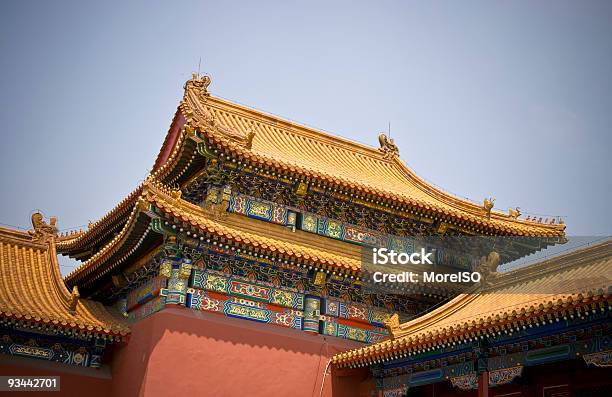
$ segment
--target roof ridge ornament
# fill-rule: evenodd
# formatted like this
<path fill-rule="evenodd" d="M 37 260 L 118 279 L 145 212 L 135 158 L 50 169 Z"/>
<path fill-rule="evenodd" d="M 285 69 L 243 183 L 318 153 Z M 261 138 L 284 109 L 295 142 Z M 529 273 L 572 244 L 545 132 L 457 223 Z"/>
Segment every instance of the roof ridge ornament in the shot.
<path fill-rule="evenodd" d="M 483 207 L 487 218 L 489 218 L 491 217 L 491 213 L 494 206 L 495 198 L 491 197 L 484 199 Z"/>
<path fill-rule="evenodd" d="M 384 324 L 389 332 L 390 337 L 391 339 L 395 339 L 400 330 L 400 321 L 398 313 L 394 313 L 391 317 L 384 321 Z"/>
<path fill-rule="evenodd" d="M 208 130 L 218 134 L 230 141 L 250 150 L 257 130 L 257 123 L 254 122 L 247 126 L 245 131 L 234 126 L 227 125 L 210 109 L 206 107 L 207 99 L 210 95 L 208 88 L 211 82 L 211 78 L 206 75 L 199 76 L 199 73 L 193 73 L 191 79 L 186 82 L 184 86 L 185 92 L 183 100 L 180 106 L 186 118 L 186 127 L 188 131 L 197 130 L 201 131 Z"/>
<path fill-rule="evenodd" d="M 511 208 L 508 209 L 508 216 L 513 219 L 517 219 L 519 218 L 521 214 L 520 207 L 516 207 L 515 209 Z"/>
<path fill-rule="evenodd" d="M 379 151 L 383 152 L 383 159 L 391 159 L 399 156 L 399 150 L 393 139 L 388 136 L 383 132 L 378 135 L 380 146 Z"/>
<path fill-rule="evenodd" d="M 41 212 L 36 212 L 32 214 L 31 221 L 34 229 L 27 232 L 33 237 L 33 241 L 41 243 L 46 243 L 55 239 L 58 234 L 58 230 L 56 226 L 57 218 L 55 217 L 50 217 L 49 222 L 50 223 L 46 223 L 43 216 Z"/>
<path fill-rule="evenodd" d="M 480 273 L 481 277 L 481 288 L 485 288 L 490 287 L 499 276 L 497 269 L 500 263 L 500 256 L 497 252 L 493 251 L 486 256 L 483 256 L 480 261 L 475 270 Z"/>
<path fill-rule="evenodd" d="M 209 96 L 208 87 L 212 81 L 209 75 L 205 75 L 199 76 L 199 73 L 193 72 L 192 74 L 192 78 L 185 83 L 184 88 L 186 90 L 190 88 L 193 88 L 201 93 L 206 96 Z"/>

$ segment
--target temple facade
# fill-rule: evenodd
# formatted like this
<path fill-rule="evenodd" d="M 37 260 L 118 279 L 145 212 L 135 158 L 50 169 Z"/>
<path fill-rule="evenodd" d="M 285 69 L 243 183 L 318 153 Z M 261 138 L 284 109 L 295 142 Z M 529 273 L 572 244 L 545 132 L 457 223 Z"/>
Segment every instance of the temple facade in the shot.
<path fill-rule="evenodd" d="M 375 245 L 405 251 L 426 236 L 454 238 L 464 236 L 520 237 L 520 244 L 508 243 L 497 257 L 506 263 L 565 240 L 565 226 L 561 221 L 524 218 L 514 208 L 505 213 L 493 209 L 493 198 L 478 204 L 454 197 L 423 181 L 401 162 L 397 145 L 381 133 L 375 148 L 320 132 L 210 95 L 208 77 L 195 75 L 185 85 L 183 97 L 148 178 L 110 212 L 84 230 L 58 235 L 53 219 L 47 222 L 40 213 L 34 215 L 30 233 L 0 229 L 2 280 L 0 295 L 3 357 L 0 374 L 61 374 L 65 393 L 86 389 L 89 395 L 262 395 L 331 396 L 404 393 L 415 384 L 400 384 L 396 377 L 432 369 L 436 365 L 445 367 L 465 365 L 455 374 L 441 373 L 470 389 L 485 372 L 491 380 L 503 363 L 481 367 L 480 350 L 493 357 L 491 351 L 453 335 L 453 345 L 463 346 L 455 356 L 446 339 L 426 341 L 427 350 L 448 358 L 431 357 L 435 364 L 405 359 L 395 347 L 411 339 L 411 325 L 449 309 L 447 304 L 431 312 L 431 308 L 451 299 L 460 306 L 479 307 L 454 288 L 439 288 L 412 294 L 368 293 L 363 289 L 362 255 L 364 248 Z M 434 254 L 436 266 L 469 270 L 480 263 L 450 262 L 444 251 L 421 245 Z M 79 267 L 61 280 L 55 252 L 83 261 Z M 600 335 L 610 335 L 606 294 L 596 300 Z M 527 332 L 521 341 L 501 338 L 499 351 L 511 352 L 538 339 Z M 509 302 L 492 300 L 489 305 L 521 305 L 508 295 Z M 606 350 L 591 348 L 588 354 Z"/>

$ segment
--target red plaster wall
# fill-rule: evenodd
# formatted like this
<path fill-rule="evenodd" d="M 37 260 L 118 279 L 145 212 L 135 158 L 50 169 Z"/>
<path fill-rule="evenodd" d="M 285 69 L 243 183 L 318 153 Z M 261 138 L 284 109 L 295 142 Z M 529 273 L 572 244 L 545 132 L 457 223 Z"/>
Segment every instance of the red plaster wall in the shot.
<path fill-rule="evenodd" d="M 129 343 L 113 352 L 113 374 L 112 395 L 120 397 L 133 396 L 267 396 L 319 396 L 324 372 L 330 357 L 337 352 L 360 346 L 355 342 L 305 333 L 301 331 L 177 307 L 166 309 L 136 324 L 133 328 Z M 367 373 L 332 378 L 331 368 L 324 380 L 322 395 L 338 397 L 364 395 L 361 390 L 368 389 Z"/>

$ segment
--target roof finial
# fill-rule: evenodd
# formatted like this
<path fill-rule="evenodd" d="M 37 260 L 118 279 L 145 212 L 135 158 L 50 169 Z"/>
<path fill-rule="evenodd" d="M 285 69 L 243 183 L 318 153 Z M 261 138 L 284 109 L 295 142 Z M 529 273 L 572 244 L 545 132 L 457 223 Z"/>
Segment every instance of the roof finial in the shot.
<path fill-rule="evenodd" d="M 57 237 L 58 231 L 56 224 L 57 220 L 56 217 L 51 217 L 49 220 L 49 224 L 45 223 L 42 213 L 37 211 L 33 214 L 31 218 L 33 229 L 28 232 L 33 238 L 33 240 L 43 243 L 48 242 L 48 241 Z"/>
<path fill-rule="evenodd" d="M 184 90 L 193 89 L 197 91 L 206 96 L 210 95 L 207 89 L 211 82 L 211 78 L 207 75 L 200 76 L 200 71 L 192 73 L 192 78 L 186 82 L 184 87 L 186 89 Z"/>
<path fill-rule="evenodd" d="M 518 219 L 521 214 L 520 208 L 518 207 L 514 208 L 516 209 L 510 208 L 509 208 L 508 212 L 509 217 L 514 219 Z"/>
<path fill-rule="evenodd" d="M 379 150 L 383 153 L 383 157 L 386 159 L 390 159 L 394 157 L 399 156 L 399 150 L 393 139 L 391 138 L 383 132 L 378 135 L 380 146 Z M 390 130 L 390 123 L 389 128 Z"/>
<path fill-rule="evenodd" d="M 493 208 L 495 200 L 496 199 L 491 197 L 489 198 L 485 198 L 484 200 L 483 207 L 485 211 L 487 219 L 491 217 L 491 212 Z"/>

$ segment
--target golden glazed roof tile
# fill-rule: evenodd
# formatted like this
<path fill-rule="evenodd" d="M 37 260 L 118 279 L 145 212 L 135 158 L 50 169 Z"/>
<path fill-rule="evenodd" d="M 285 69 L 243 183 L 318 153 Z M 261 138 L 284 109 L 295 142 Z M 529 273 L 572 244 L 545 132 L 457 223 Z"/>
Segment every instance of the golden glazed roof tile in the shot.
<path fill-rule="evenodd" d="M 28 233 L 0 227 L 0 318 L 6 321 L 13 321 L 28 325 L 32 323 L 82 333 L 124 338 L 130 331 L 126 321 L 119 314 L 97 302 L 85 299 L 79 299 L 78 291 L 69 292 L 60 275 L 54 243 L 55 236 L 45 233 L 38 233 L 39 227 L 35 224 L 34 232 Z M 46 225 L 39 214 L 34 214 L 40 226 L 54 229 L 53 224 Z"/>
<path fill-rule="evenodd" d="M 381 198 L 408 204 L 429 211 L 433 211 L 443 217 L 451 217 L 459 221 L 488 227 L 502 233 L 537 236 L 563 236 L 565 225 L 541 223 L 518 219 L 510 215 L 494 211 L 488 217 L 483 206 L 459 198 L 444 192 L 420 178 L 404 165 L 395 153 L 397 149 L 391 141 L 381 138 L 381 149 L 374 148 L 307 127 L 209 95 L 191 80 L 186 85 L 185 95 L 180 107 L 185 114 L 187 127 L 200 131 L 227 149 L 255 162 L 272 166 L 300 174 L 313 176 L 323 181 L 331 182 L 376 195 Z"/>
<path fill-rule="evenodd" d="M 392 329 L 393 338 L 373 345 L 335 355 L 332 360 L 336 366 L 361 366 L 390 359 L 411 352 L 417 352 L 426 347 L 446 344 L 473 337 L 490 331 L 511 330 L 519 324 L 532 324 L 548 320 L 550 315 L 556 316 L 575 313 L 585 307 L 590 310 L 589 305 L 596 305 L 612 301 L 612 240 L 600 244 L 545 261 L 539 264 L 507 273 L 500 277 L 492 288 L 481 292 L 461 294 L 446 304 L 426 314 Z"/>

